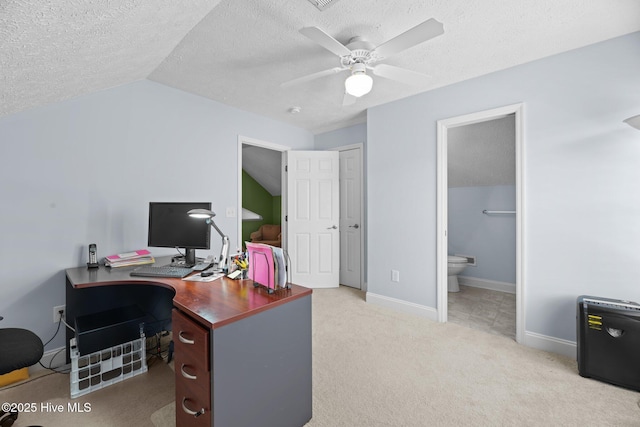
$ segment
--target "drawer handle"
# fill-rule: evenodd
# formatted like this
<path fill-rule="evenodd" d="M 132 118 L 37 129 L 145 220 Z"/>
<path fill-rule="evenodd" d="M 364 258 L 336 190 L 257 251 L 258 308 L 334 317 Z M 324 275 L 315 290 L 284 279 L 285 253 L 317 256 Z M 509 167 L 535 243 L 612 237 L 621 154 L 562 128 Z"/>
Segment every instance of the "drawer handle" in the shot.
<path fill-rule="evenodd" d="M 196 380 L 197 378 L 197 376 L 188 374 L 184 369 L 185 365 L 186 364 L 182 364 L 180 369 L 181 373 L 184 378 L 192 380 Z"/>
<path fill-rule="evenodd" d="M 191 340 L 186 338 L 182 335 L 184 331 L 180 331 L 178 335 L 179 341 L 185 344 L 189 344 L 191 345 L 195 344 L 195 340 Z"/>
<path fill-rule="evenodd" d="M 187 399 L 185 396 L 182 401 L 182 408 L 184 412 L 195 417 L 199 417 L 199 416 L 204 414 L 205 413 L 205 409 L 203 407 L 202 409 L 198 411 L 194 411 L 186 407 L 185 403 Z"/>

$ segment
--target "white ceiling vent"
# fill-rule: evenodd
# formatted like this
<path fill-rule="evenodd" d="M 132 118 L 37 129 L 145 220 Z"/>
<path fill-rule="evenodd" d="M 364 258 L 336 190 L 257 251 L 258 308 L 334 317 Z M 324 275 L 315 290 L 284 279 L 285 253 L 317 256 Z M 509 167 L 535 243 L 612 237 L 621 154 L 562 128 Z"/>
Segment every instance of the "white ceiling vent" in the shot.
<path fill-rule="evenodd" d="M 340 0 L 307 0 L 321 11 L 323 11 L 329 7 L 334 4 Z"/>

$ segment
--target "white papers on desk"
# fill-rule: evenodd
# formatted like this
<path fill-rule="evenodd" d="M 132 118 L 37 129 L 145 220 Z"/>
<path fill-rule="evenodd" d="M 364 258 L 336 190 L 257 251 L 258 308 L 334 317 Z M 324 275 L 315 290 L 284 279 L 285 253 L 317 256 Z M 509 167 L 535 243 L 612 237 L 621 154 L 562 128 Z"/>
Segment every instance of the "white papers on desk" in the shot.
<path fill-rule="evenodd" d="M 275 271 L 276 279 L 276 284 L 278 288 L 285 287 L 287 280 L 287 275 L 286 266 L 285 262 L 283 249 L 279 247 L 272 247 L 276 267 Z"/>
<path fill-rule="evenodd" d="M 183 278 L 182 280 L 186 281 L 205 282 L 210 282 L 215 280 L 223 276 L 225 275 L 222 273 L 214 273 L 214 274 L 210 276 L 204 277 L 201 276 L 201 273 L 199 273 Z"/>

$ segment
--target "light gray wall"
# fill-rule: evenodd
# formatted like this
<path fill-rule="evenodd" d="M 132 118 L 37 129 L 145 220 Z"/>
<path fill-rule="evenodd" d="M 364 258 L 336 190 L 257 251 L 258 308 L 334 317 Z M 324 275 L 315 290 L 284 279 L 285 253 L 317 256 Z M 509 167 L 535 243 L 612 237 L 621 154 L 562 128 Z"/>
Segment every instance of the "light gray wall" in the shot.
<path fill-rule="evenodd" d="M 315 149 L 318 150 L 325 150 L 342 146 L 360 143 L 366 144 L 367 135 L 366 134 L 366 123 L 363 123 L 315 135 L 314 141 Z"/>
<path fill-rule="evenodd" d="M 149 81 L 135 83 L 5 117 L 0 120 L 0 132 L 3 148 L 0 164 L 0 198 L 3 207 L 0 225 L 0 255 L 3 295 L 0 299 L 0 315 L 4 316 L 2 327 L 17 326 L 33 330 L 45 341 L 56 332 L 52 320 L 53 306 L 65 304 L 63 269 L 85 265 L 88 243 L 97 243 L 99 256 L 147 247 L 148 201 L 211 201 L 217 214 L 216 222 L 231 238 L 232 251 L 236 246 L 237 219 L 225 217 L 226 207 L 238 207 L 237 139 L 240 135 L 301 149 L 313 149 L 313 135 L 308 131 L 230 107 Z M 63 332 L 46 349 L 64 346 Z M 220 253 L 220 240 L 212 236 L 212 254 Z M 170 249 L 152 249 L 154 254 L 173 253 Z"/>
<path fill-rule="evenodd" d="M 640 301 L 640 288 L 634 279 L 640 275 L 640 201 L 637 188 L 640 177 L 640 133 L 621 121 L 640 112 L 640 32 L 488 75 L 373 108 L 368 111 L 367 141 L 368 181 L 368 285 L 371 292 L 429 307 L 436 307 L 436 121 L 521 102 L 525 104 L 524 119 L 525 198 L 524 229 L 526 242 L 524 265 L 527 331 L 568 340 L 575 340 L 575 302 L 578 295 L 587 294 Z M 400 270 L 400 283 L 391 282 L 390 269 Z"/>
<path fill-rule="evenodd" d="M 482 210 L 515 210 L 516 202 L 516 196 L 515 185 L 500 185 L 498 186 L 481 186 L 448 188 L 448 251 L 449 255 L 458 254 L 475 256 L 477 265 L 466 267 L 460 274 L 465 276 L 516 284 L 516 226 L 515 215 L 484 215 Z"/>

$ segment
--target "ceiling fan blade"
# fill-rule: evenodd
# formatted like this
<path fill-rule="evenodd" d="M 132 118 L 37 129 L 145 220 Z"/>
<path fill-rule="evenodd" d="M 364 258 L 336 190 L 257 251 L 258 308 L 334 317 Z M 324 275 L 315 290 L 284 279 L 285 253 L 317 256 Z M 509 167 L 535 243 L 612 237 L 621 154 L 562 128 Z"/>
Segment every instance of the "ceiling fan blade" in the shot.
<path fill-rule="evenodd" d="M 331 36 L 322 30 L 316 27 L 306 27 L 299 30 L 299 32 L 320 45 L 331 52 L 340 57 L 351 54 L 350 50 Z"/>
<path fill-rule="evenodd" d="M 347 69 L 340 67 L 336 67 L 329 69 L 325 70 L 301 77 L 282 83 L 280 86 L 284 88 L 288 87 L 313 80 L 319 78 L 338 73 Z"/>
<path fill-rule="evenodd" d="M 444 29 L 443 24 L 432 18 L 412 28 L 390 40 L 375 48 L 374 51 L 383 58 L 389 57 L 393 55 L 444 33 Z"/>
<path fill-rule="evenodd" d="M 355 103 L 357 99 L 356 97 L 345 92 L 344 94 L 342 106 L 347 106 L 355 104 Z"/>
<path fill-rule="evenodd" d="M 386 64 L 380 64 L 374 67 L 369 67 L 372 71 L 374 75 L 385 78 L 398 81 L 412 85 L 418 85 L 428 83 L 430 80 L 430 76 L 414 71 L 390 65 Z"/>

